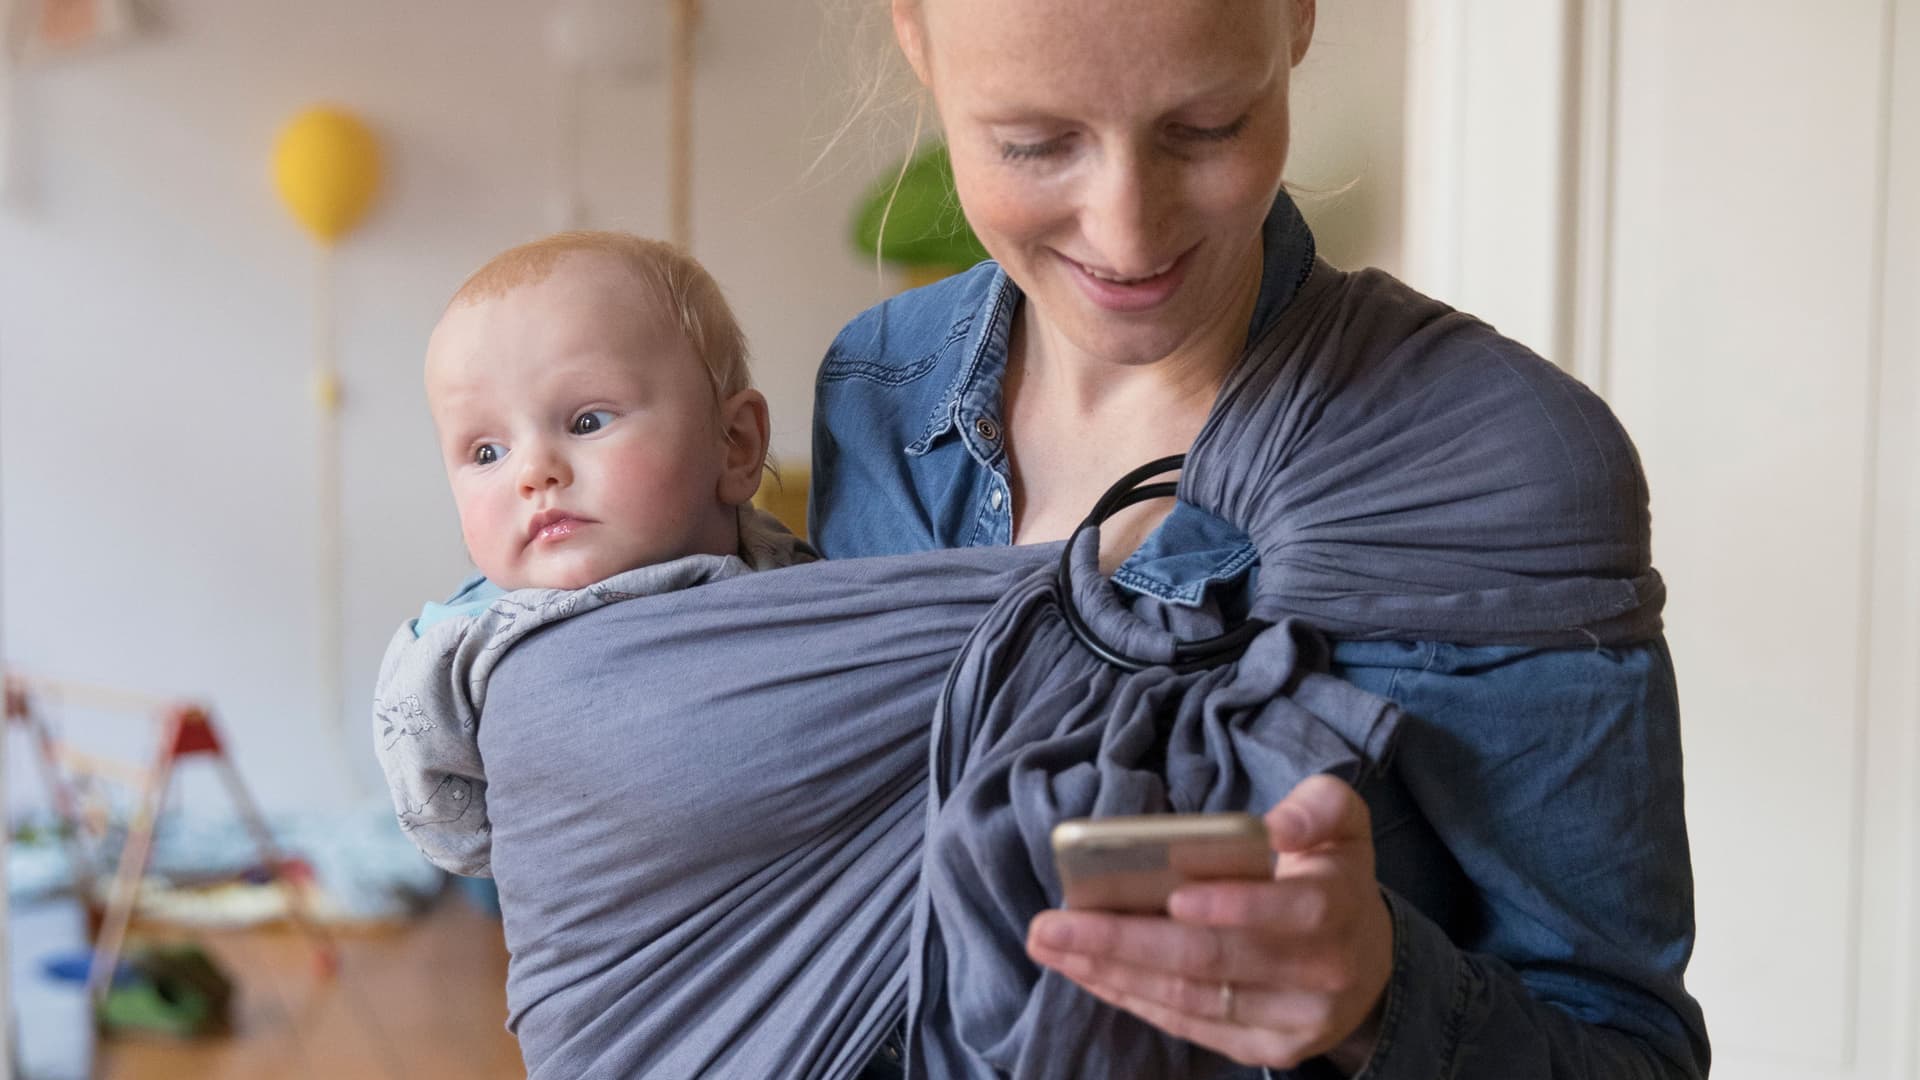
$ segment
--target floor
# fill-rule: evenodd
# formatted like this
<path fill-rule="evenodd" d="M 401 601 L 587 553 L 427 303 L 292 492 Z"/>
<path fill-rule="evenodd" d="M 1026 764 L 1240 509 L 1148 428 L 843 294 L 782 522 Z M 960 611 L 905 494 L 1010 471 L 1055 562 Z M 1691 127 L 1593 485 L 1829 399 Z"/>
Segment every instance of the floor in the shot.
<path fill-rule="evenodd" d="M 215 955 L 238 985 L 232 1036 L 188 1042 L 121 1038 L 100 1044 L 97 1076 L 107 1080 L 248 1080 L 289 1078 L 376 1080 L 485 1080 L 525 1076 L 516 1042 L 504 1027 L 506 954 L 499 923 L 450 893 L 424 918 L 398 928 L 340 935 L 340 971 L 330 979 L 317 976 L 312 948 L 295 931 L 276 929 L 198 934 L 194 938 Z"/>

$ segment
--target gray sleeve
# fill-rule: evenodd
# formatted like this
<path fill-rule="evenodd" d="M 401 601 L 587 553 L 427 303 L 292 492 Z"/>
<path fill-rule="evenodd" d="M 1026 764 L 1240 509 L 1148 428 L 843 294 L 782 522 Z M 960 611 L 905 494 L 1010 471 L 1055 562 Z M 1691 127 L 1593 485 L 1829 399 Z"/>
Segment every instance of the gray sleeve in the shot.
<path fill-rule="evenodd" d="M 425 638 L 414 639 L 410 623 L 396 633 L 383 660 L 373 708 L 374 743 L 402 831 L 433 864 L 458 875 L 491 877 L 491 827 L 486 808 L 486 778 L 478 746 L 478 713 L 467 700 L 454 674 L 454 658 L 466 628 L 450 622 L 434 627 Z"/>

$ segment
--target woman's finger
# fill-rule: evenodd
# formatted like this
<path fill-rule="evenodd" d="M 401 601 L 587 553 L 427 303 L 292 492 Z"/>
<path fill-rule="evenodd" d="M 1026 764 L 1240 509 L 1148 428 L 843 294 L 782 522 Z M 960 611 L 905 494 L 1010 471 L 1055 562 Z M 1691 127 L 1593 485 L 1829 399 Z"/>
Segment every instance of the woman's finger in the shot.
<path fill-rule="evenodd" d="M 1204 927 L 1186 925 L 1165 919 L 1085 913 L 1048 912 L 1036 917 L 1029 931 L 1028 952 L 1034 961 L 1066 971 L 1082 972 L 1105 965 L 1217 985 L 1220 981 L 1337 991 L 1346 987 L 1344 937 L 1324 929 L 1279 933 L 1270 925 Z"/>
<path fill-rule="evenodd" d="M 1211 948 L 1223 959 L 1215 965 L 1175 968 L 1135 965 L 1109 954 L 1060 951 L 1033 943 L 1028 950 L 1032 959 L 1086 985 L 1107 985 L 1175 1008 L 1204 1015 L 1224 982 L 1249 991 L 1301 993 L 1321 996 L 1343 994 L 1357 983 L 1357 974 L 1342 947 L 1329 943 L 1285 947 L 1268 940 L 1252 940 L 1231 931 L 1204 931 L 1216 936 L 1217 944 Z"/>
<path fill-rule="evenodd" d="M 1202 980 L 1266 981 L 1271 979 L 1273 956 L 1266 950 L 1247 947 L 1247 942 L 1230 930 L 1184 925 L 1162 917 L 1132 916 L 1093 912 L 1044 911 L 1029 924 L 1028 953 L 1038 962 L 1059 968 L 1072 957 L 1075 964 L 1116 965 Z"/>
<path fill-rule="evenodd" d="M 1138 996 L 1109 983 L 1089 983 L 1074 980 L 1105 1003 L 1128 1012 L 1170 1034 L 1195 1043 L 1244 1064 L 1291 1068 L 1325 1049 L 1325 1036 L 1316 1037 L 1319 1024 L 1276 1021 L 1283 1011 L 1306 1018 L 1315 1007 L 1304 998 L 1299 999 L 1304 1009 L 1281 1004 L 1282 995 L 1270 995 L 1260 1002 L 1242 1002 L 1243 992 L 1236 988 L 1231 1000 L 1222 995 L 1217 984 L 1208 996 L 1213 1004 L 1195 1013 L 1172 1007 L 1154 999 Z M 1260 1018 L 1241 1018 L 1243 1009 L 1262 1009 Z"/>
<path fill-rule="evenodd" d="M 1318 866 L 1300 868 L 1272 882 L 1203 882 L 1180 887 L 1169 899 L 1168 914 L 1176 921 L 1190 925 L 1246 929 L 1266 937 L 1281 940 L 1309 939 L 1338 931 L 1352 921 L 1352 904 L 1347 895 L 1353 892 L 1333 868 L 1323 862 Z"/>
<path fill-rule="evenodd" d="M 1265 820 L 1274 850 L 1283 854 L 1308 852 L 1332 845 L 1359 844 L 1371 845 L 1371 822 L 1367 805 L 1350 785 L 1329 774 L 1317 774 L 1302 781 L 1279 803 L 1267 813 Z"/>

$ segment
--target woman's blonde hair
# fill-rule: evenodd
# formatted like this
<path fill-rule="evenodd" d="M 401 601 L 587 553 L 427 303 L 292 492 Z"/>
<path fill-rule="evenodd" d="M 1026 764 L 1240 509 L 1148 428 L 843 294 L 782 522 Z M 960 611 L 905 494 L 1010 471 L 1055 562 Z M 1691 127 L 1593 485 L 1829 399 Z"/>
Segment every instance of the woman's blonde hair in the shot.
<path fill-rule="evenodd" d="M 860 128 L 876 136 L 891 128 L 897 130 L 910 126 L 914 145 L 926 125 L 927 94 L 914 75 L 896 41 L 891 16 L 891 0 L 826 0 L 826 28 L 834 49 L 836 66 L 851 75 L 845 82 L 839 120 L 822 141 L 821 151 L 815 157 L 816 168 Z"/>
<path fill-rule="evenodd" d="M 836 125 L 822 138 L 808 173 L 818 172 L 849 143 L 870 152 L 894 141 L 889 134 L 904 131 L 906 148 L 900 157 L 879 226 L 874 263 L 876 276 L 883 276 L 886 227 L 898 190 L 930 127 L 937 127 L 937 115 L 930 107 L 930 95 L 914 75 L 896 39 L 891 16 L 892 0 L 826 0 L 826 25 L 842 70 L 850 72 Z"/>
<path fill-rule="evenodd" d="M 694 258 L 673 244 L 616 231 L 568 231 L 525 243 L 496 255 L 466 279 L 448 304 L 452 307 L 496 298 L 515 288 L 545 280 L 561 260 L 571 254 L 596 254 L 611 257 L 632 272 L 649 298 L 673 319 L 708 372 L 717 405 L 751 386 L 747 341 L 717 282 Z"/>

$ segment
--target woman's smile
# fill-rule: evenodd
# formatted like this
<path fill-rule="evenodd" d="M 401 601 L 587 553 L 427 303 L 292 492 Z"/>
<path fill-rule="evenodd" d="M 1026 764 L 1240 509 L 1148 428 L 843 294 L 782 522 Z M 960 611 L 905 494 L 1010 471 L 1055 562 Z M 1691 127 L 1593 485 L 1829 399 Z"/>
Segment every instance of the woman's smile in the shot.
<path fill-rule="evenodd" d="M 1134 313 L 1152 310 L 1167 300 L 1181 287 L 1193 248 L 1189 248 L 1179 256 L 1143 275 L 1125 277 L 1099 270 L 1066 256 L 1061 256 L 1090 302 L 1107 311 L 1119 314 Z"/>

